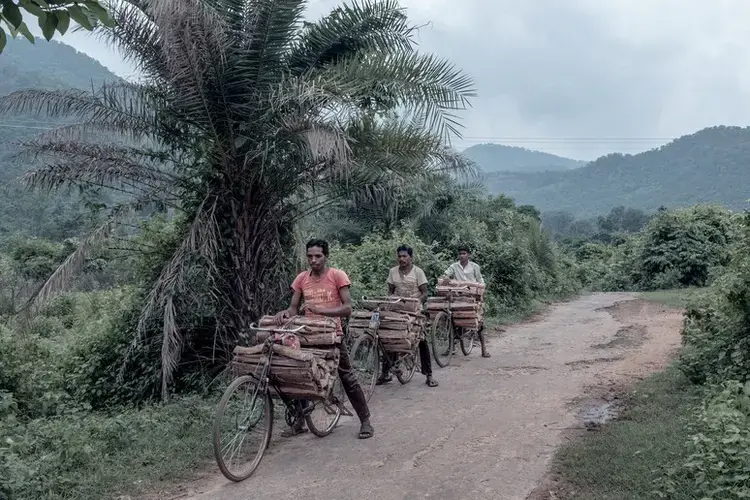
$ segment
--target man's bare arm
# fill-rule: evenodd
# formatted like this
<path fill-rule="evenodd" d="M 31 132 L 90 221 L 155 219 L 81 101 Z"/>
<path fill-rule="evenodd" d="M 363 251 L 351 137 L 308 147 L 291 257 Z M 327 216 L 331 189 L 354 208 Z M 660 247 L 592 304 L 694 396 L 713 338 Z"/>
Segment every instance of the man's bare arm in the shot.
<path fill-rule="evenodd" d="M 311 306 L 308 308 L 312 313 L 330 317 L 347 317 L 351 315 L 352 309 L 351 298 L 349 286 L 346 286 L 339 289 L 340 296 L 342 304 L 338 307 L 326 308 Z"/>
<path fill-rule="evenodd" d="M 302 295 L 301 296 L 301 292 L 294 290 L 293 295 L 289 308 L 281 311 L 275 315 L 275 321 L 277 325 L 281 325 L 287 319 L 298 314 Z"/>
<path fill-rule="evenodd" d="M 395 293 L 395 285 L 389 283 L 388 286 L 388 294 L 390 295 L 394 295 Z"/>
<path fill-rule="evenodd" d="M 419 286 L 419 290 L 421 294 L 420 299 L 421 303 L 425 303 L 428 297 L 428 291 L 427 284 L 423 284 Z"/>

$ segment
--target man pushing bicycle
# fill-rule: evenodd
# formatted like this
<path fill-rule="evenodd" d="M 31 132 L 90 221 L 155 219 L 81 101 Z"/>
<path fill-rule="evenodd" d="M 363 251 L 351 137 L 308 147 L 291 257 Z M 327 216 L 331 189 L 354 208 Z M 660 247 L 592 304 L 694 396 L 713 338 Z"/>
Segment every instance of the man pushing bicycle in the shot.
<path fill-rule="evenodd" d="M 453 263 L 444 273 L 441 279 L 441 283 L 445 283 L 452 279 L 459 282 L 463 281 L 479 283 L 484 285 L 485 282 L 479 265 L 469 259 L 471 255 L 468 246 L 460 246 L 458 249 L 458 261 Z M 481 343 L 482 357 L 489 358 L 490 354 L 487 351 L 484 333 L 484 320 L 479 326 L 478 335 Z"/>

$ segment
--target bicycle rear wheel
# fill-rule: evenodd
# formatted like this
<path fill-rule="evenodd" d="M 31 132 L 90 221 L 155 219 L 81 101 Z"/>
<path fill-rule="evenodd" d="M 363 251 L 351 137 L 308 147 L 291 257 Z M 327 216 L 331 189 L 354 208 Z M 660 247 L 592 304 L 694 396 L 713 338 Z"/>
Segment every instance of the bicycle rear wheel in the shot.
<path fill-rule="evenodd" d="M 407 384 L 412 380 L 417 368 L 417 360 L 418 352 L 415 348 L 410 354 L 403 355 L 397 366 L 401 369 L 396 372 L 396 376 L 401 384 Z"/>
<path fill-rule="evenodd" d="M 380 353 L 378 348 L 376 339 L 370 333 L 365 333 L 358 337 L 353 346 L 350 353 L 351 365 L 356 374 L 366 398 L 368 402 L 373 394 L 379 373 L 380 369 Z"/>
<path fill-rule="evenodd" d="M 341 414 L 341 409 L 334 402 L 333 397 L 329 396 L 326 400 L 311 402 L 313 407 L 308 413 L 306 410 L 305 419 L 308 427 L 313 434 L 318 437 L 325 437 L 331 433 L 339 421 Z"/>
<path fill-rule="evenodd" d="M 213 440 L 215 458 L 222 473 L 229 480 L 239 482 L 251 476 L 258 467 L 269 444 L 273 428 L 273 402 L 267 389 L 259 387 L 253 376 L 243 376 L 234 380 L 226 390 L 219 404 L 215 420 Z"/>
<path fill-rule="evenodd" d="M 445 367 L 450 364 L 453 354 L 453 342 L 454 342 L 452 321 L 446 312 L 438 312 L 432 322 L 431 337 L 430 342 L 433 355 L 438 366 Z"/>
<path fill-rule="evenodd" d="M 472 351 L 474 346 L 474 342 L 477 336 L 476 330 L 472 330 L 462 329 L 460 340 L 461 349 L 464 355 L 468 356 Z"/>

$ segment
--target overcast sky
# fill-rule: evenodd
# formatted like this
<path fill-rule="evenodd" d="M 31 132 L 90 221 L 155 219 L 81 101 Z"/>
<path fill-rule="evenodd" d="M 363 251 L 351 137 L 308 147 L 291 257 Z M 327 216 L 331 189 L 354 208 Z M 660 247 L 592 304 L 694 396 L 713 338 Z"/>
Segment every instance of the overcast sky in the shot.
<path fill-rule="evenodd" d="M 474 78 L 479 92 L 471 110 L 465 114 L 463 140 L 456 142 L 461 148 L 486 141 L 516 145 L 580 159 L 592 159 L 612 151 L 634 153 L 660 145 L 670 139 L 713 125 L 745 125 L 750 119 L 750 0 L 411 0 L 401 0 L 415 23 L 429 23 L 419 33 L 420 50 L 433 52 L 452 60 Z M 123 77 L 133 73 L 114 52 L 85 35 L 76 32 L 61 39 L 97 59 Z M 309 18 L 317 18 L 339 2 L 334 0 L 310 0 Z"/>

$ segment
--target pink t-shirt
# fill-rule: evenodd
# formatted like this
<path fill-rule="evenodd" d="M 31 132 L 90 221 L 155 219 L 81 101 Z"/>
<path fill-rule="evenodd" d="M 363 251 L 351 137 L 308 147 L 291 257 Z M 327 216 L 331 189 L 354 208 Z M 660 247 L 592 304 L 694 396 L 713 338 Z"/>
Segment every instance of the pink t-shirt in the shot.
<path fill-rule="evenodd" d="M 333 268 L 328 268 L 321 278 L 313 276 L 310 271 L 306 271 L 299 274 L 295 279 L 291 286 L 293 290 L 301 293 L 305 302 L 323 307 L 337 307 L 342 305 L 340 290 L 343 287 L 351 285 L 351 281 L 345 272 L 341 270 Z M 342 334 L 341 318 L 335 318 L 337 323 L 338 333 Z M 317 317 L 322 318 L 323 316 L 310 313 L 309 311 L 305 311 L 305 315 L 313 318 Z"/>

